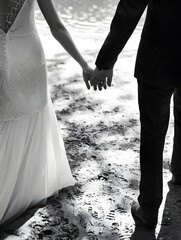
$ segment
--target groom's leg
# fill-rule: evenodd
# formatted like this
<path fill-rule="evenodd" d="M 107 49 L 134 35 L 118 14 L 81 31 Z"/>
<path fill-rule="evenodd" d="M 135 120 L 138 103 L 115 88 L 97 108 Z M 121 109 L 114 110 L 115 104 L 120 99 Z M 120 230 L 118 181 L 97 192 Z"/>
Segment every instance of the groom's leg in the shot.
<path fill-rule="evenodd" d="M 139 203 L 143 211 L 154 216 L 155 216 L 155 221 L 157 221 L 158 210 L 160 206 L 162 199 L 162 168 L 163 152 L 165 137 L 167 131 L 169 119 L 170 107 L 170 100 L 174 90 L 174 88 L 166 87 L 157 87 L 138 81 L 138 96 L 140 115 L 141 128 L 140 159 L 141 174 L 140 187 L 140 194 L 138 198 Z"/>
<path fill-rule="evenodd" d="M 173 176 L 175 177 L 179 184 L 181 184 L 181 88 L 176 88 L 174 94 L 174 141 L 172 159 L 171 164 L 171 168 Z"/>

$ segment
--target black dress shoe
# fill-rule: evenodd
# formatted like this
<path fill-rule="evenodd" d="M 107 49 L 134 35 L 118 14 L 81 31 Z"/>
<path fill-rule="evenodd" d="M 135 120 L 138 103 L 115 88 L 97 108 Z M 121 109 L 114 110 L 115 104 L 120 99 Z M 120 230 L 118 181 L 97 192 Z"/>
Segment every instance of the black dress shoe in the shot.
<path fill-rule="evenodd" d="M 181 175 L 175 175 L 173 174 L 171 164 L 169 164 L 169 169 L 172 174 L 172 177 L 171 182 L 176 185 L 181 185 Z"/>
<path fill-rule="evenodd" d="M 173 184 L 177 185 L 181 185 L 181 176 L 179 175 L 180 176 L 175 176 L 173 175 L 171 180 Z"/>
<path fill-rule="evenodd" d="M 139 228 L 135 228 L 135 230 L 130 239 L 131 240 L 156 240 L 155 232 L 154 230 L 150 230 L 142 228 L 143 229 Z"/>
<path fill-rule="evenodd" d="M 158 218 L 158 214 L 150 213 L 144 211 L 139 204 L 135 201 L 134 201 L 131 207 L 131 213 L 132 215 L 136 225 L 139 226 L 139 225 L 144 226 L 144 224 L 147 228 L 154 229 L 155 229 L 157 224 Z"/>
<path fill-rule="evenodd" d="M 133 202 L 131 209 L 131 213 L 135 222 L 135 230 L 130 239 L 133 240 L 156 240 L 155 231 L 156 226 L 157 222 L 157 216 L 158 215 L 154 214 L 145 213 L 138 203 L 137 202 Z"/>

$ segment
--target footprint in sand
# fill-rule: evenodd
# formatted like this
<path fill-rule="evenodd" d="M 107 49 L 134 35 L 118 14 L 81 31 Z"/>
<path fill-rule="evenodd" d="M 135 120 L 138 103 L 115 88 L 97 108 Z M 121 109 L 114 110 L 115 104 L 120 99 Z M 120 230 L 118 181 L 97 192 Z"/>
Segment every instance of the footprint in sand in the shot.
<path fill-rule="evenodd" d="M 115 210 L 110 210 L 110 211 L 107 216 L 106 219 L 111 220 L 115 220 Z"/>
<path fill-rule="evenodd" d="M 88 239 L 91 240 L 98 240 L 98 239 L 95 234 L 95 233 L 90 231 L 90 232 L 87 233 Z"/>

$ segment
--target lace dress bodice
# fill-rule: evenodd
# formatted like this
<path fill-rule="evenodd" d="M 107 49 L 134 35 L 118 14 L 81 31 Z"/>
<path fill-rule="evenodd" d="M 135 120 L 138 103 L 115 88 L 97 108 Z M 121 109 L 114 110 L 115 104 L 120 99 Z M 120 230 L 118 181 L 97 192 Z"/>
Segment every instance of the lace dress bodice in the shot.
<path fill-rule="evenodd" d="M 10 2 L 9 7 L 9 11 L 5 13 L 6 25 L 6 32 L 0 28 L 0 122 L 12 119 L 19 119 L 25 117 L 30 117 L 35 112 L 40 110 L 47 102 L 47 80 L 46 65 L 44 53 L 35 25 L 34 16 L 34 0 L 7 0 Z"/>
<path fill-rule="evenodd" d="M 13 24 L 23 5 L 25 1 L 26 0 L 6 0 L 8 3 L 8 7 L 7 11 L 2 13 L 4 15 L 5 21 L 5 26 L 6 32 L 8 31 Z"/>

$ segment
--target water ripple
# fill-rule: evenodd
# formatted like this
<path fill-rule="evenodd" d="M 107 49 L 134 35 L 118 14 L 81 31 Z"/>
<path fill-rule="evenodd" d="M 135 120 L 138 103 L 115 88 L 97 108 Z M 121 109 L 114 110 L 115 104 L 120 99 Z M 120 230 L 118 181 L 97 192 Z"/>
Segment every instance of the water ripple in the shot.
<path fill-rule="evenodd" d="M 91 0 L 65 0 L 67 1 L 54 0 L 54 2 L 59 13 L 60 17 L 67 27 L 68 26 L 76 30 L 76 29 L 81 32 L 87 31 L 87 30 L 98 34 L 103 33 L 108 31 L 113 15 L 114 15 L 117 4 L 120 1 L 116 0 L 103 0 L 105 1 L 99 0 L 100 1 L 95 0 L 89 1 Z M 36 19 L 41 20 L 43 19 L 41 14 L 39 10 L 37 10 L 36 13 Z"/>

